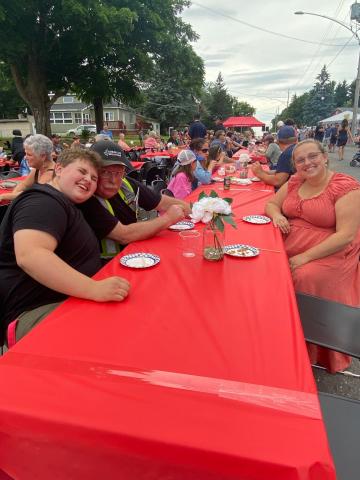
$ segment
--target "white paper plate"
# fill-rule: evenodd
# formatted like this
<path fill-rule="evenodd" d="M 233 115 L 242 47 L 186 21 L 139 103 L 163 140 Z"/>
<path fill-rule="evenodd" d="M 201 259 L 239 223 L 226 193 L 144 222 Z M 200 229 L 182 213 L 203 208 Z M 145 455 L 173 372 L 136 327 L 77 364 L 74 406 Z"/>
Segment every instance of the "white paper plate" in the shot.
<path fill-rule="evenodd" d="M 231 182 L 232 184 L 241 185 L 250 185 L 252 183 L 250 179 L 246 178 L 247 179 L 243 179 L 235 177 L 231 177 Z"/>
<path fill-rule="evenodd" d="M 168 227 L 170 230 L 177 231 L 190 230 L 194 228 L 194 223 L 189 221 L 181 221 Z"/>
<path fill-rule="evenodd" d="M 266 224 L 271 222 L 271 220 L 269 217 L 261 215 L 250 215 L 248 216 L 244 216 L 242 219 L 247 222 L 249 223 L 258 224 Z"/>
<path fill-rule="evenodd" d="M 1 187 L 7 189 L 15 188 L 17 186 L 17 182 L 8 180 L 4 180 L 6 181 L 1 182 Z"/>
<path fill-rule="evenodd" d="M 227 255 L 240 258 L 249 258 L 254 257 L 259 255 L 260 251 L 255 247 L 249 245 L 243 244 L 234 244 L 232 245 L 228 245 L 224 247 L 224 253 Z"/>
<path fill-rule="evenodd" d="M 123 256 L 120 260 L 120 264 L 126 267 L 139 269 L 148 268 L 154 266 L 160 262 L 160 257 L 157 255 L 149 253 L 144 253 L 140 252 L 138 253 L 130 254 Z"/>
<path fill-rule="evenodd" d="M 249 179 L 253 182 L 259 182 L 262 180 L 260 178 L 256 177 L 252 177 Z"/>

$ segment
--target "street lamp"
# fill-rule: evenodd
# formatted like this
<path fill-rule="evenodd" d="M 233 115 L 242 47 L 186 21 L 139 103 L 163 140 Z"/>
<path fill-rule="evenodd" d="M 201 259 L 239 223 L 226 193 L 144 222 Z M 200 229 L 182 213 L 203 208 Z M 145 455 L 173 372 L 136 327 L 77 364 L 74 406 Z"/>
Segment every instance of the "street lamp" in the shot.
<path fill-rule="evenodd" d="M 358 121 L 357 119 L 359 98 L 360 86 L 360 39 L 357 28 L 353 29 L 352 25 L 346 24 L 334 18 L 324 15 L 310 12 L 298 11 L 293 13 L 297 15 L 310 15 L 319 17 L 327 19 L 336 23 L 342 26 L 351 32 L 353 36 L 357 39 L 359 46 L 359 55 L 355 88 L 354 100 L 353 109 L 352 134 L 355 135 L 357 128 Z"/>

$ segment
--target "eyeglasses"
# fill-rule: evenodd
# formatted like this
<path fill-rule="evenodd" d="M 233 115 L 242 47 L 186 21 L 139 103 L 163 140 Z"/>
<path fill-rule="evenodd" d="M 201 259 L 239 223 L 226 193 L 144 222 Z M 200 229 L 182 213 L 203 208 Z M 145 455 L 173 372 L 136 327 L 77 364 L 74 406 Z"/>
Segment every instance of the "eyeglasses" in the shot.
<path fill-rule="evenodd" d="M 318 156 L 322 154 L 322 152 L 311 152 L 305 157 L 299 157 L 296 159 L 294 159 L 294 163 L 297 165 L 299 165 L 304 164 L 306 160 L 313 162 L 318 158 Z"/>
<path fill-rule="evenodd" d="M 200 150 L 204 153 L 206 153 L 210 150 L 208 148 L 204 148 Z"/>
<path fill-rule="evenodd" d="M 100 176 L 100 178 L 109 179 L 116 179 L 121 178 L 123 177 L 124 169 L 120 171 L 111 171 L 107 170 L 101 171 Z"/>

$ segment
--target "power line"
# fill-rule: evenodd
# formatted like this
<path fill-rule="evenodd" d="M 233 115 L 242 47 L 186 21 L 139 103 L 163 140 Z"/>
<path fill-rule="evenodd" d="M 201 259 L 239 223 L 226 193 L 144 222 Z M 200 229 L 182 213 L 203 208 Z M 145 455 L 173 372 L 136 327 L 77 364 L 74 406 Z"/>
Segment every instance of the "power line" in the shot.
<path fill-rule="evenodd" d="M 277 32 L 272 31 L 258 26 L 238 19 L 232 16 L 225 14 L 221 12 L 205 6 L 196 2 L 192 2 L 192 4 L 202 8 L 222 17 L 227 18 L 236 22 L 261 31 L 270 34 L 284 38 L 298 41 L 304 43 L 318 45 L 328 46 L 333 47 L 341 46 L 343 45 L 321 43 L 290 36 Z"/>
<path fill-rule="evenodd" d="M 318 45 L 318 46 L 309 63 L 304 73 L 303 73 L 294 87 L 294 89 L 298 89 L 297 88 L 305 83 L 305 80 L 310 69 L 316 58 L 320 52 L 322 45 Z M 323 36 L 321 42 L 325 41 L 327 36 L 333 28 L 334 25 L 333 22 L 329 22 L 326 31 Z M 340 11 L 344 2 L 344 0 L 340 0 L 340 1 L 337 7 L 333 16 L 336 18 Z M 337 32 L 336 30 L 334 38 L 332 39 L 335 39 Z M 339 24 L 337 28 L 340 28 Z"/>
<path fill-rule="evenodd" d="M 327 65 L 328 68 L 337 58 L 347 45 L 353 37 L 351 37 L 348 41 L 338 52 L 335 56 Z"/>

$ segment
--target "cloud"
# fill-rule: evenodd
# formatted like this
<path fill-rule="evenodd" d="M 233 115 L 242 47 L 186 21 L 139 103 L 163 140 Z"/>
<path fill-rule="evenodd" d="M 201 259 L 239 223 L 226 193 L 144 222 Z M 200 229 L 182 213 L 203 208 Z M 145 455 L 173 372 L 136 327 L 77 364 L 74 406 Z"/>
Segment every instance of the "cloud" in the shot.
<path fill-rule="evenodd" d="M 349 32 L 333 22 L 317 17 L 307 15 L 295 16 L 293 12 L 300 8 L 305 11 L 323 14 L 349 23 L 349 9 L 354 0 L 344 0 L 340 3 L 327 0 L 301 0 L 301 6 L 298 0 L 274 0 L 267 2 L 256 0 L 241 3 L 237 0 L 227 0 L 226 5 L 219 4 L 218 0 L 199 0 L 183 13 L 184 21 L 189 22 L 200 37 L 193 45 L 195 51 L 204 59 L 206 72 L 206 81 L 215 81 L 220 70 L 230 94 L 240 96 L 269 117 L 277 105 L 282 108 L 287 99 L 288 89 L 290 98 L 294 93 L 300 94 L 314 86 L 315 78 L 324 64 L 330 64 L 329 69 L 332 80 L 339 81 L 346 80 L 350 82 L 355 78 L 359 47 L 354 39 L 340 53 L 340 47 L 310 44 L 277 36 L 241 24 L 236 20 L 241 20 L 278 33 L 314 42 L 343 45 L 349 40 Z M 214 9 L 217 13 L 211 12 L 198 4 Z"/>

